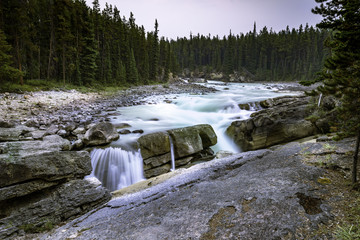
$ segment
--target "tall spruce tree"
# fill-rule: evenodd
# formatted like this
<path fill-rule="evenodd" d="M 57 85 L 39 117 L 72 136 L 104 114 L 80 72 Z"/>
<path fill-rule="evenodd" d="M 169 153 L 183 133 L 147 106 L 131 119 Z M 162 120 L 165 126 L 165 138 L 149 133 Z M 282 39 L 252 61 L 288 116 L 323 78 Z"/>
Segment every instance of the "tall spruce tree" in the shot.
<path fill-rule="evenodd" d="M 7 81 L 18 79 L 22 73 L 17 69 L 11 66 L 12 63 L 11 58 L 12 58 L 10 54 L 11 48 L 11 46 L 7 43 L 6 38 L 4 33 L 0 28 L 0 85 L 2 85 Z"/>
<path fill-rule="evenodd" d="M 360 0 L 316 0 L 317 3 L 321 3 L 321 5 L 312 10 L 314 13 L 322 15 L 324 18 L 317 26 L 324 29 L 331 29 L 333 32 L 333 36 L 329 43 L 331 50 L 331 56 L 326 60 L 324 69 L 321 73 L 319 80 L 323 80 L 323 85 L 317 89 L 324 94 L 330 94 L 339 99 L 341 103 L 338 109 L 338 118 L 340 121 L 339 126 L 345 135 L 356 134 L 357 138 L 353 159 L 352 182 L 354 185 L 357 180 L 357 167 L 360 138 L 360 46 Z"/>

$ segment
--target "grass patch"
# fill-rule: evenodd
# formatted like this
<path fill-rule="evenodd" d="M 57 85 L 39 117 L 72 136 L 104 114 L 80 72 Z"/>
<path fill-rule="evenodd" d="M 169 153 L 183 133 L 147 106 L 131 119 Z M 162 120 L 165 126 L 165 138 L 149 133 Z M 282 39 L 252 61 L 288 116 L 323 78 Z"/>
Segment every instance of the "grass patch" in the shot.
<path fill-rule="evenodd" d="M 26 80 L 23 85 L 17 83 L 13 83 L 7 82 L 0 86 L 0 92 L 23 93 L 27 92 L 44 91 L 48 91 L 52 90 L 59 91 L 76 90 L 82 93 L 95 92 L 105 92 L 109 94 L 114 93 L 118 91 L 126 89 L 130 86 L 126 85 L 122 86 L 109 86 L 98 84 L 93 85 L 95 86 L 79 86 L 68 83 L 64 86 L 63 83 L 55 80 L 35 79 L 30 80 Z"/>

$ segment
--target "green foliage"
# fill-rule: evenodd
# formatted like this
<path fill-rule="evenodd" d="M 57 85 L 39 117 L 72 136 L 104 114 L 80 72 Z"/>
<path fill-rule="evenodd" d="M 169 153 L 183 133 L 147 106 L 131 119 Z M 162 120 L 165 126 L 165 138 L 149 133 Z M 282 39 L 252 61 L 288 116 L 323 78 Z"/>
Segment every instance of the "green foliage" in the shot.
<path fill-rule="evenodd" d="M 129 19 L 120 16 L 120 12 L 116 6 L 106 4 L 104 9 L 100 10 L 99 2 L 95 0 L 91 9 L 84 0 L 66 0 L 58 1 L 36 0 L 22 1 L 2 0 L 0 6 L 0 26 L 4 29 L 0 34 L 0 82 L 25 84 L 28 79 L 55 79 L 64 86 L 71 85 L 91 87 L 100 86 L 127 86 L 127 84 L 149 84 L 153 82 L 167 82 L 171 73 L 174 75 L 187 68 L 201 72 L 222 71 L 228 75 L 235 72 L 252 76 L 256 79 L 268 81 L 311 80 L 315 72 L 319 70 L 326 53 L 323 47 L 323 41 L 329 33 L 306 25 L 304 29 L 300 25 L 299 29 L 287 29 L 277 33 L 264 27 L 261 31 L 257 32 L 255 23 L 253 32 L 237 35 L 231 33 L 223 38 L 191 34 L 189 39 L 181 38 L 176 40 L 158 39 L 159 25 L 156 19 L 153 32 L 146 32 L 143 26 L 136 25 L 135 16 L 131 13 Z"/>
<path fill-rule="evenodd" d="M 0 28 L 0 84 L 4 84 L 6 80 L 6 82 L 12 81 L 18 79 L 22 74 L 19 70 L 11 66 L 12 63 L 11 58 L 10 52 L 11 50 L 11 46 L 7 43 L 6 38 L 4 33 Z"/>
<path fill-rule="evenodd" d="M 345 227 L 338 226 L 338 230 L 335 233 L 335 235 L 336 239 L 343 240 L 355 240 L 360 239 L 360 228 L 357 226 L 351 225 L 349 226 L 343 226 Z"/>
<path fill-rule="evenodd" d="M 352 180 L 354 185 L 357 180 L 357 165 L 360 137 L 360 110 L 360 16 L 360 0 L 354 0 L 340 1 L 332 0 L 317 0 L 315 1 L 322 4 L 313 10 L 314 13 L 322 15 L 323 19 L 318 25 L 320 28 L 332 30 L 332 37 L 326 42 L 331 51 L 331 55 L 326 59 L 323 70 L 319 75 L 318 81 L 322 81 L 324 84 L 318 87 L 318 91 L 324 94 L 332 95 L 338 99 L 341 103 L 337 108 L 339 121 L 337 127 L 342 131 L 344 135 L 357 135 L 357 141 L 354 153 L 353 168 L 353 173 Z"/>
<path fill-rule="evenodd" d="M 226 37 L 220 38 L 217 36 L 190 35 L 190 39 L 184 38 L 180 38 L 176 41 L 171 41 L 171 46 L 181 70 L 187 68 L 191 70 L 198 69 L 209 68 L 215 71 L 223 71 L 227 76 L 235 71 L 242 75 L 252 76 L 253 79 L 263 81 L 276 81 L 313 80 L 316 72 L 320 70 L 325 57 L 328 53 L 324 47 L 324 41 L 329 33 L 327 30 L 321 30 L 306 25 L 304 29 L 301 24 L 298 29 L 287 29 L 279 32 L 275 32 L 264 27 L 260 32 L 256 32 L 256 23 L 253 31 L 245 34 L 235 35 L 231 33 Z"/>

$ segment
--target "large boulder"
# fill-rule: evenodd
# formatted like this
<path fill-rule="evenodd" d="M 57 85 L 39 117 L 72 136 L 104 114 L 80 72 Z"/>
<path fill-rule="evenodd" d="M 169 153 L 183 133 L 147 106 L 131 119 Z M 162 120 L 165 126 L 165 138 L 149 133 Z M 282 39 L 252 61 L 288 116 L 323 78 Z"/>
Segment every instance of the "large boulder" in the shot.
<path fill-rule="evenodd" d="M 195 160 L 204 159 L 208 160 L 213 158 L 213 152 L 208 150 L 209 148 L 217 143 L 217 137 L 212 127 L 206 124 L 205 124 L 169 130 L 166 132 L 157 132 L 144 135 L 139 138 L 138 142 L 144 162 L 144 171 L 147 178 L 159 175 L 168 172 L 171 168 L 171 150 L 175 151 L 174 152 L 175 163 L 176 167 L 185 165 Z M 171 140 L 173 149 L 171 149 Z M 209 158 L 209 153 L 212 157 Z"/>
<path fill-rule="evenodd" d="M 152 133 L 141 136 L 138 140 L 139 146 L 140 146 L 141 154 L 143 159 L 147 159 L 151 157 L 158 156 L 170 152 L 170 141 L 169 136 L 167 132 L 154 132 L 156 133 Z"/>
<path fill-rule="evenodd" d="M 1 142 L 0 146 L 0 239 L 11 238 L 21 231 L 39 231 L 51 225 L 54 225 L 71 217 L 85 212 L 110 199 L 110 193 L 98 183 L 90 182 L 83 178 L 92 172 L 90 154 L 86 151 L 68 151 L 70 147 L 70 142 L 57 135 L 52 135 L 42 138 L 44 140 Z"/>
<path fill-rule="evenodd" d="M 308 106 L 311 97 L 301 96 L 286 96 L 267 100 L 260 102 L 260 104 L 264 109 L 252 114 L 250 119 L 235 121 L 227 128 L 227 133 L 242 149 L 244 151 L 254 150 L 268 147 L 273 145 L 287 142 L 316 134 L 318 130 L 314 124 L 304 119 L 312 113 Z"/>
<path fill-rule="evenodd" d="M 35 130 L 34 128 L 30 128 L 23 125 L 17 125 L 17 126 L 9 128 L 8 126 L 4 127 L 0 127 L 0 142 L 12 141 L 16 141 L 23 140 L 32 139 L 29 133 Z"/>
<path fill-rule="evenodd" d="M 108 122 L 101 122 L 91 127 L 85 134 L 83 141 L 85 145 L 90 146 L 102 145 L 107 144 L 119 138 L 119 135 L 114 125 Z"/>

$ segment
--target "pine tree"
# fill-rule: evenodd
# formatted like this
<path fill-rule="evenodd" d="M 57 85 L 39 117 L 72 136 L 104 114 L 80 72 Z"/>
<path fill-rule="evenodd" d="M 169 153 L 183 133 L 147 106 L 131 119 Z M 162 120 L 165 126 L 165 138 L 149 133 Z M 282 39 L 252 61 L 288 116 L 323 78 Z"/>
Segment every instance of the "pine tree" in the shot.
<path fill-rule="evenodd" d="M 158 74 L 159 54 L 159 47 L 158 28 L 158 22 L 159 21 L 155 20 L 155 27 L 154 32 L 149 36 L 148 34 L 148 38 L 150 41 L 149 61 L 149 77 L 151 81 L 156 81 L 157 79 Z"/>
<path fill-rule="evenodd" d="M 6 39 L 4 32 L 0 29 L 0 85 L 2 85 L 7 81 L 18 79 L 22 73 L 17 69 L 11 66 L 12 62 L 11 60 L 12 56 L 10 55 L 11 47 L 7 42 Z"/>
<path fill-rule="evenodd" d="M 130 69 L 128 79 L 131 84 L 137 85 L 138 83 L 139 78 L 138 73 L 136 66 L 136 63 L 134 55 L 134 51 L 131 49 L 130 59 L 130 63 L 129 68 Z"/>
<path fill-rule="evenodd" d="M 333 30 L 333 37 L 330 41 L 330 46 L 332 53 L 330 57 L 326 60 L 325 67 L 319 79 L 323 81 L 323 85 L 317 89 L 324 94 L 331 94 L 340 100 L 341 104 L 338 108 L 338 119 L 341 120 L 340 126 L 346 135 L 351 134 L 357 134 L 357 140 L 353 158 L 352 182 L 355 184 L 357 180 L 357 165 L 359 149 L 360 135 L 360 100 L 360 11 L 360 0 L 348 0 L 344 1 L 332 0 L 315 0 L 322 5 L 313 9 L 314 13 L 322 15 L 324 18 L 317 26 L 321 28 Z"/>

